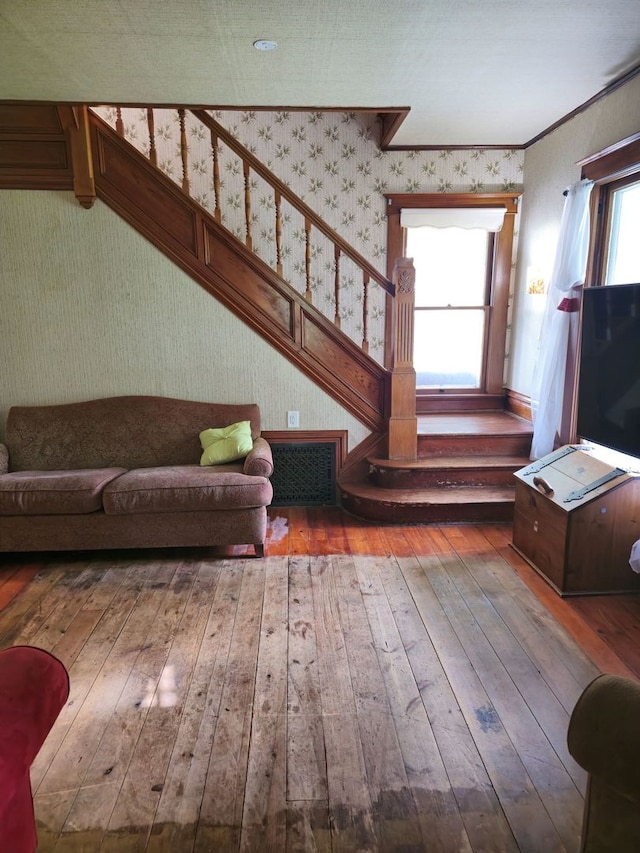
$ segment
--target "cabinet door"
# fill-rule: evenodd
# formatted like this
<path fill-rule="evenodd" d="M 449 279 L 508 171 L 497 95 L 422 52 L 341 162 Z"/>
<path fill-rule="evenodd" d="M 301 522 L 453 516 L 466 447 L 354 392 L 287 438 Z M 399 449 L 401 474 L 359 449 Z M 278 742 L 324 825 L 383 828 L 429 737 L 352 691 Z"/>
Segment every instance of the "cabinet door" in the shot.
<path fill-rule="evenodd" d="M 563 591 L 566 560 L 567 528 L 568 516 L 545 497 L 526 484 L 517 481 L 516 489 L 513 530 L 513 544 L 558 590 Z"/>

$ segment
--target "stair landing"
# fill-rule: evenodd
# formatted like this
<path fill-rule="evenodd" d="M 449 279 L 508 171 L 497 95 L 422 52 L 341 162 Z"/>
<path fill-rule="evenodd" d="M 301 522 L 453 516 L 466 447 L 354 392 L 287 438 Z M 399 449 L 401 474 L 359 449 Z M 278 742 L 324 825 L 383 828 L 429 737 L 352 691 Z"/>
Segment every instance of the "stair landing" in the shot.
<path fill-rule="evenodd" d="M 482 523 L 511 521 L 513 516 L 514 494 L 513 473 L 528 464 L 533 426 L 529 422 L 508 413 L 498 412 L 428 414 L 418 418 L 418 459 L 409 461 L 368 457 L 369 474 L 365 481 L 340 483 L 342 506 L 357 517 L 388 523 Z"/>

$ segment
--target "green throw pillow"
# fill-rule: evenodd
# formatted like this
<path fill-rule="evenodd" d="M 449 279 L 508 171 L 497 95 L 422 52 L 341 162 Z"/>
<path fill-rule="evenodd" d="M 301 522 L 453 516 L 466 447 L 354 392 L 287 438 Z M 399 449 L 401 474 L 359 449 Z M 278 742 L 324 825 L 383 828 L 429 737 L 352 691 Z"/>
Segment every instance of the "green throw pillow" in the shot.
<path fill-rule="evenodd" d="M 200 462 L 201 466 L 208 466 L 230 462 L 243 458 L 252 450 L 253 444 L 250 421 L 241 421 L 224 428 L 208 429 L 200 433 L 199 437 L 203 452 Z"/>

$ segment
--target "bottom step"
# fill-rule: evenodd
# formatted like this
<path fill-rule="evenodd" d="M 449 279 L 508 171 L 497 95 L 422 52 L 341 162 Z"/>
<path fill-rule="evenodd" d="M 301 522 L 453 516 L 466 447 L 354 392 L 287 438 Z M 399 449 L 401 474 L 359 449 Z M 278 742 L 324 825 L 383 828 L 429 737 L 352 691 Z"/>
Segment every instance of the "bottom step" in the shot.
<path fill-rule="evenodd" d="M 412 489 L 384 489 L 365 483 L 350 483 L 340 486 L 341 504 L 344 509 L 354 515 L 363 519 L 388 523 L 478 523 L 509 522 L 513 521 L 514 501 L 514 488 L 510 486 L 494 487 L 463 487 Z"/>

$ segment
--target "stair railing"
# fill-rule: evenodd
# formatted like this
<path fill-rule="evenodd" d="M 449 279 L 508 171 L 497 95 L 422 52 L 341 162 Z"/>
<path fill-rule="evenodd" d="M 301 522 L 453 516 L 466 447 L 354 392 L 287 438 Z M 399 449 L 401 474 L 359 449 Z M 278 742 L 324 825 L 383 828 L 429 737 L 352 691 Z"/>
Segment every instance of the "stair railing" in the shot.
<path fill-rule="evenodd" d="M 172 126 L 174 152 L 178 147 L 181 174 L 168 174 L 193 199 L 209 209 L 216 221 L 230 231 L 318 309 L 369 355 L 372 318 L 378 325 L 376 340 L 382 343 L 381 363 L 385 361 L 384 342 L 391 338 L 386 328 L 388 296 L 394 296 L 394 285 L 334 230 L 310 207 L 205 110 L 150 108 L 141 109 L 116 107 L 95 109 L 99 114 L 113 125 L 118 133 L 136 146 L 158 168 L 164 168 L 158 128 Z M 134 113 L 137 122 L 144 121 L 149 140 L 134 139 L 127 136 L 123 113 Z M 197 162 L 195 172 L 206 176 L 206 189 L 194 180 L 194 163 L 190 153 L 196 139 L 203 154 L 205 134 L 208 142 L 208 163 Z M 221 164 L 230 151 L 237 159 L 237 163 L 229 167 L 223 179 Z"/>

